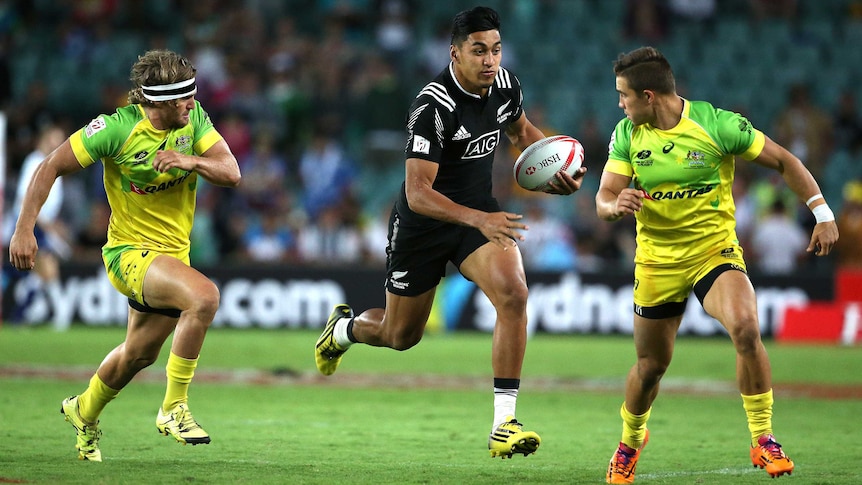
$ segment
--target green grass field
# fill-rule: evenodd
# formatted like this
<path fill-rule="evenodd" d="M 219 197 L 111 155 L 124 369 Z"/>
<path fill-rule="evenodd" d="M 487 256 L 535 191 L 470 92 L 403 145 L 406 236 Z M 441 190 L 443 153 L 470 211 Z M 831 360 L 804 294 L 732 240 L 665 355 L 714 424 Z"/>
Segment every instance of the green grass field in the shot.
<path fill-rule="evenodd" d="M 542 436 L 544 442 L 536 455 L 503 460 L 488 457 L 487 440 L 492 411 L 489 334 L 428 334 L 420 345 L 404 353 L 358 346 L 350 350 L 337 374 L 328 379 L 316 374 L 312 353 L 316 332 L 290 330 L 210 330 L 191 391 L 191 407 L 214 441 L 209 445 L 183 446 L 155 432 L 155 416 L 164 392 L 165 350 L 157 363 L 140 374 L 101 415 L 103 463 L 76 461 L 73 430 L 58 413 L 61 399 L 80 392 L 104 355 L 123 339 L 124 328 L 75 328 L 60 335 L 49 328 L 3 326 L 0 337 L 0 483 L 160 484 L 165 483 L 311 483 L 424 483 L 435 484 L 602 483 L 607 462 L 619 439 L 623 377 L 635 358 L 630 338 L 625 336 L 537 335 L 529 343 L 518 407 L 519 419 Z M 639 462 L 636 484 L 728 484 L 773 483 L 764 471 L 752 468 L 747 458 L 748 434 L 740 400 L 733 383 L 735 353 L 727 339 L 681 338 L 650 421 L 651 439 Z M 776 397 L 774 424 L 779 440 L 797 464 L 793 475 L 779 478 L 785 484 L 859 484 L 862 474 L 848 458 L 859 455 L 851 429 L 862 406 L 862 347 L 790 346 L 767 342 L 773 365 Z"/>

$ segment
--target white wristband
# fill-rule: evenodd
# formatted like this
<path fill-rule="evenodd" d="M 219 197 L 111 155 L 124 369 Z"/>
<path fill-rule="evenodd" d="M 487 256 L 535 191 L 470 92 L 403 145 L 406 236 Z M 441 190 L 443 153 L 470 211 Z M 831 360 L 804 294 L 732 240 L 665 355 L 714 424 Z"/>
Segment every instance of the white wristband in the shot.
<path fill-rule="evenodd" d="M 834 214 L 828 206 L 827 204 L 821 204 L 811 209 L 817 223 L 827 222 L 835 220 Z"/>
<path fill-rule="evenodd" d="M 823 195 L 821 194 L 817 194 L 813 196 L 806 201 L 806 206 L 810 206 L 811 203 L 816 200 L 823 198 Z"/>

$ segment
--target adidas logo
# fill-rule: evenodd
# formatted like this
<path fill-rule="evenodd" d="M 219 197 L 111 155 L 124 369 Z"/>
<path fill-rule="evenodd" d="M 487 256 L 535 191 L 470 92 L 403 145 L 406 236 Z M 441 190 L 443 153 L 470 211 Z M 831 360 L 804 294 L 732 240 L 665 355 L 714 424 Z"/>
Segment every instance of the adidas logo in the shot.
<path fill-rule="evenodd" d="M 470 138 L 472 135 L 467 131 L 463 125 L 461 125 L 454 135 L 452 139 L 454 141 L 458 141 Z"/>

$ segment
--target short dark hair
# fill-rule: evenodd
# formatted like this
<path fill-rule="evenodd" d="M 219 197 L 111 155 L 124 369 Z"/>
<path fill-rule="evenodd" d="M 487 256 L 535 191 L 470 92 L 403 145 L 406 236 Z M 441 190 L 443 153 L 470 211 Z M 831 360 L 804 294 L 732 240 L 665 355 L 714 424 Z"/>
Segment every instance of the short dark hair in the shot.
<path fill-rule="evenodd" d="M 662 94 L 674 94 L 676 90 L 674 75 L 669 62 L 662 53 L 653 47 L 646 46 L 619 55 L 613 66 L 615 75 L 626 79 L 630 88 L 639 93 L 645 90 L 650 90 Z"/>
<path fill-rule="evenodd" d="M 452 23 L 452 32 L 451 45 L 458 45 L 466 40 L 469 35 L 475 32 L 494 30 L 500 30 L 500 21 L 499 14 L 493 9 L 488 7 L 478 6 L 471 9 L 462 11 L 455 16 Z"/>

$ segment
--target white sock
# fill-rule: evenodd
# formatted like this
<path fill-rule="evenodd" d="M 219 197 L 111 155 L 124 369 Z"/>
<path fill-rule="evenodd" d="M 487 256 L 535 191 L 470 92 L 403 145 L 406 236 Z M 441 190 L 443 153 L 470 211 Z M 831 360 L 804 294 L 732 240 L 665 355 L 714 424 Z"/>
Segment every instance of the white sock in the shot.
<path fill-rule="evenodd" d="M 492 432 L 499 425 L 505 421 L 508 416 L 515 416 L 516 404 L 518 389 L 504 389 L 494 388 L 494 419 L 492 428 Z"/>
<path fill-rule="evenodd" d="M 336 323 L 333 330 L 333 335 L 336 343 L 340 346 L 345 349 L 349 347 L 354 343 L 348 338 L 347 329 L 349 322 L 353 319 L 349 318 L 340 318 Z"/>

